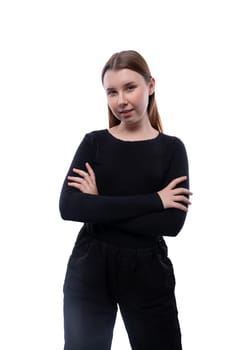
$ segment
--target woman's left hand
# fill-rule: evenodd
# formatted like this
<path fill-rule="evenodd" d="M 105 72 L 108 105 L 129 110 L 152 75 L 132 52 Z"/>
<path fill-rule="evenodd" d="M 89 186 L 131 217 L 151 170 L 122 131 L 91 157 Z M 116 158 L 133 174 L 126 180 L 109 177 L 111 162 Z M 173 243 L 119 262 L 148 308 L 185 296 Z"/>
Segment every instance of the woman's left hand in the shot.
<path fill-rule="evenodd" d="M 85 163 L 85 164 L 87 171 L 88 172 L 75 168 L 73 168 L 73 172 L 80 176 L 68 176 L 68 186 L 75 188 L 81 191 L 81 192 L 91 194 L 98 195 L 98 190 L 97 188 L 95 174 L 89 163 Z"/>

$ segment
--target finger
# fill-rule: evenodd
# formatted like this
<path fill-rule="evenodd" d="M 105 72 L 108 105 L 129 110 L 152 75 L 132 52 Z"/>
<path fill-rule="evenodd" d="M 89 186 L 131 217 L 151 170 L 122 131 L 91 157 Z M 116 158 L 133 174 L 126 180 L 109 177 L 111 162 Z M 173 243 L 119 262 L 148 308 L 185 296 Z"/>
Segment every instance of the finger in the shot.
<path fill-rule="evenodd" d="M 184 203 L 188 205 L 192 204 L 191 203 L 187 197 L 183 196 L 175 196 L 174 199 L 175 202 L 179 202 L 180 204 L 180 202 Z"/>
<path fill-rule="evenodd" d="M 77 188 L 83 192 L 88 192 L 92 185 L 87 182 L 86 179 L 84 179 L 80 177 L 76 177 L 68 176 L 68 185 L 73 187 Z M 75 187 L 74 185 L 75 183 Z"/>
<path fill-rule="evenodd" d="M 67 179 L 71 182 L 76 182 L 81 183 L 85 180 L 83 178 L 79 177 L 75 176 L 77 177 L 73 176 L 68 176 Z"/>
<path fill-rule="evenodd" d="M 190 190 L 186 188 L 179 187 L 174 189 L 173 188 L 173 193 L 174 195 L 181 194 L 191 195 L 193 194 Z"/>
<path fill-rule="evenodd" d="M 89 193 L 90 191 L 90 187 L 85 180 L 84 180 L 79 183 L 70 181 L 66 184 L 70 187 L 72 187 L 79 190 L 84 193 Z"/>
<path fill-rule="evenodd" d="M 81 190 L 82 184 L 80 184 L 76 182 L 69 182 L 66 184 L 70 187 L 72 187 L 76 189 Z"/>
<path fill-rule="evenodd" d="M 176 178 L 171 181 L 168 185 L 167 188 L 171 189 L 175 188 L 178 184 L 186 180 L 187 178 L 187 176 L 182 176 L 177 178 Z"/>
<path fill-rule="evenodd" d="M 181 205 L 183 204 L 176 202 L 178 203 L 175 203 L 173 207 L 177 209 L 179 209 L 185 212 L 189 211 L 188 210 L 188 207 L 184 205 Z"/>
<path fill-rule="evenodd" d="M 86 180 L 85 178 L 74 176 L 68 176 L 68 185 L 77 189 L 78 189 L 83 192 L 88 192 L 88 191 L 91 186 Z"/>
<path fill-rule="evenodd" d="M 77 174 L 82 176 L 83 177 L 86 175 L 88 175 L 87 172 L 86 172 L 83 170 L 77 168 L 73 168 L 72 171 Z"/>
<path fill-rule="evenodd" d="M 92 185 L 92 181 L 89 174 L 83 170 L 75 168 L 73 168 L 73 172 L 79 175 L 84 178 L 89 185 Z"/>
<path fill-rule="evenodd" d="M 92 168 L 88 162 L 86 162 L 85 165 L 87 169 L 89 175 L 93 181 L 94 183 L 95 181 L 95 174 Z"/>

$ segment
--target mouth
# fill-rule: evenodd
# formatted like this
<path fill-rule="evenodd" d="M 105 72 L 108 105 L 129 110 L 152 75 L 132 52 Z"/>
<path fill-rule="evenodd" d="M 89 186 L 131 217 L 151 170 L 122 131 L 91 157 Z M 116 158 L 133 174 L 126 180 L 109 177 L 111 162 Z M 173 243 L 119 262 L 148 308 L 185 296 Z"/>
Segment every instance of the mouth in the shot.
<path fill-rule="evenodd" d="M 120 116 L 124 117 L 128 117 L 131 116 L 131 115 L 133 111 L 133 109 L 126 109 L 128 110 L 124 109 L 126 110 L 122 110 L 118 112 Z"/>

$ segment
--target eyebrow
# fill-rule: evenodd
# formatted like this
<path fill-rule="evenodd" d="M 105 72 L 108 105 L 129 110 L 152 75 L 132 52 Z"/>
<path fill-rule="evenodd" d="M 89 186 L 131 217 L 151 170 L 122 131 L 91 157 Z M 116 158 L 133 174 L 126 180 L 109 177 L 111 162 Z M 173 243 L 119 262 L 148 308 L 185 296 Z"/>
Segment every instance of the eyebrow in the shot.
<path fill-rule="evenodd" d="M 126 83 L 122 86 L 124 87 L 128 88 L 126 87 L 136 84 L 136 82 L 132 81 Z M 117 89 L 113 87 L 110 87 L 105 90 L 107 91 L 110 92 L 108 91 L 113 91 Z"/>

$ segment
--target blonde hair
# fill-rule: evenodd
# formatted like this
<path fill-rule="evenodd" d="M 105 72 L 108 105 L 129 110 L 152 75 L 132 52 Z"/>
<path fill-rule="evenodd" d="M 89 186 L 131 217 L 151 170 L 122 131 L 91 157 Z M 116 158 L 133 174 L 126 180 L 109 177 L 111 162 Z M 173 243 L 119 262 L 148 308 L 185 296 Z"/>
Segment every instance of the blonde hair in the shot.
<path fill-rule="evenodd" d="M 134 71 L 138 73 L 143 76 L 146 82 L 149 83 L 151 78 L 151 74 L 148 65 L 143 57 L 137 52 L 133 50 L 126 50 L 128 51 L 123 51 L 113 54 L 110 58 L 106 63 L 103 68 L 101 76 L 102 82 L 103 84 L 104 75 L 108 70 L 112 70 L 129 69 Z M 163 132 L 162 124 L 158 110 L 155 98 L 155 92 L 149 96 L 149 100 L 147 110 L 150 122 L 152 126 L 160 132 Z M 113 114 L 108 106 L 109 128 L 119 124 L 120 122 Z"/>

